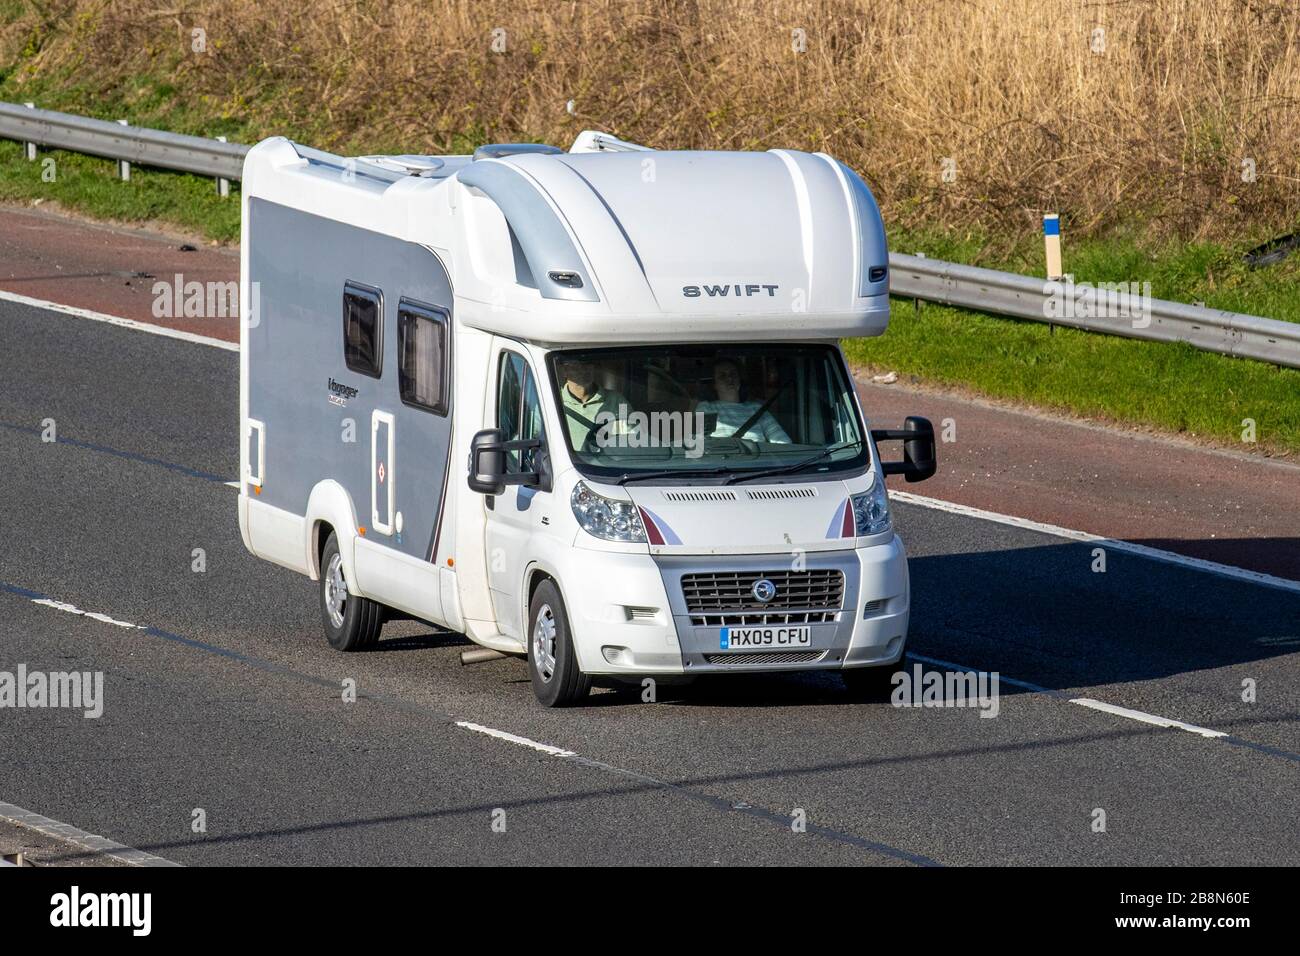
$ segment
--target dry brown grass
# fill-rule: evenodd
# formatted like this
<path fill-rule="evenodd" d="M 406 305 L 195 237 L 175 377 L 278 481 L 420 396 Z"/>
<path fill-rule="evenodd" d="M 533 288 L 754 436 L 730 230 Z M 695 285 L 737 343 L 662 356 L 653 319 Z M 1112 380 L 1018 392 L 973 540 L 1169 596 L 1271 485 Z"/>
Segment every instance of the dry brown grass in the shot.
<path fill-rule="evenodd" d="M 19 64 L 6 82 L 11 91 L 57 78 L 81 84 L 85 110 L 110 99 L 117 108 L 164 78 L 188 115 L 239 116 L 248 137 L 283 132 L 317 145 L 358 150 L 444 151 L 472 139 L 569 141 L 581 128 L 596 127 L 660 147 L 762 148 L 780 146 L 827 150 L 860 170 L 878 192 L 888 220 L 910 227 L 974 228 L 1006 236 L 1032 232 L 1042 211 L 1060 210 L 1070 217 L 1075 235 L 1134 225 L 1161 237 L 1239 239 L 1293 228 L 1300 209 L 1300 6 L 1290 0 L 766 0 L 442 0 L 438 2 L 346 0 L 193 0 L 174 10 L 155 0 L 42 0 L 0 32 L 0 70 Z M 193 26 L 206 29 L 209 55 L 189 53 Z M 506 30 L 506 52 L 492 51 L 492 30 Z M 944 158 L 956 162 L 956 182 L 941 178 Z M 1242 162 L 1253 159 L 1258 178 L 1243 183 Z M 794 29 L 806 31 L 806 52 L 794 51 Z M 1092 51 L 1096 28 L 1104 29 L 1104 52 Z"/>

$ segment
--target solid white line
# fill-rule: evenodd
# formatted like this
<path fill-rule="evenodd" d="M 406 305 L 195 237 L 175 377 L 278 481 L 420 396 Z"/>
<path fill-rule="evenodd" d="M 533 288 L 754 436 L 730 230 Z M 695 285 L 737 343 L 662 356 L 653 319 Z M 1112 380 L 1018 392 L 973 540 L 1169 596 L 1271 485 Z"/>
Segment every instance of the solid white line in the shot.
<path fill-rule="evenodd" d="M 1075 698 L 1070 700 L 1071 703 L 1134 720 L 1162 727 L 1179 729 L 1208 738 L 1227 738 L 1228 734 L 1176 720 L 1162 717 L 1088 698 Z"/>
<path fill-rule="evenodd" d="M 33 830 L 53 839 L 71 844 L 96 855 L 108 857 L 133 866 L 161 866 L 174 867 L 182 865 L 149 853 L 135 849 L 8 803 L 0 802 L 0 819 Z"/>
<path fill-rule="evenodd" d="M 71 316 L 105 323 L 157 335 L 238 352 L 240 345 L 215 338 L 89 310 L 25 296 L 0 289 L 0 300 L 11 302 L 57 312 Z"/>
<path fill-rule="evenodd" d="M 456 726 L 539 751 L 555 757 L 573 757 L 578 755 L 574 752 L 534 741 L 530 739 L 474 723 L 463 721 L 457 721 Z"/>
<path fill-rule="evenodd" d="M 1263 573 L 1125 541 L 1014 516 L 1002 514 L 908 492 L 890 490 L 889 497 L 899 501 L 950 513 L 989 521 L 1086 543 L 1095 543 L 1111 549 L 1208 573 L 1300 594 L 1300 582 Z"/>

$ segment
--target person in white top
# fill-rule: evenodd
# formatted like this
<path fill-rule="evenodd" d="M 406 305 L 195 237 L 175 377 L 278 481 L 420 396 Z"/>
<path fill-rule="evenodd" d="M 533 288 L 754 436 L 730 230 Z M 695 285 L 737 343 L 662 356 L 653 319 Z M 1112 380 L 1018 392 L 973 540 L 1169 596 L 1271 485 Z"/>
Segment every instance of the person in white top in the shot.
<path fill-rule="evenodd" d="M 717 400 L 699 402 L 696 407 L 696 413 L 717 413 L 717 423 L 712 433 L 713 437 L 732 437 L 763 405 L 757 401 L 740 401 L 741 375 L 739 365 L 731 359 L 721 358 L 716 361 L 713 370 L 713 382 Z M 745 431 L 740 437 L 751 440 L 772 443 L 790 443 L 791 439 L 769 411 L 764 411 Z"/>

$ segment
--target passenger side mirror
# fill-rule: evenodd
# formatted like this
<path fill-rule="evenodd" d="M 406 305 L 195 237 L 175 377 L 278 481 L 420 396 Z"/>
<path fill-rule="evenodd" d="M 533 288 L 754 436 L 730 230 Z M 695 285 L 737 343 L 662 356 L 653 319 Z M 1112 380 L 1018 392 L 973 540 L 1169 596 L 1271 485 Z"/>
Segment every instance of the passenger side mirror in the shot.
<path fill-rule="evenodd" d="M 471 491 L 487 495 L 501 495 L 507 485 L 515 484 L 535 487 L 544 491 L 551 491 L 551 473 L 548 454 L 543 438 L 504 441 L 505 432 L 498 427 L 478 431 L 471 439 L 467 484 Z M 519 451 L 524 458 L 526 452 L 533 452 L 531 458 L 537 470 L 522 472 L 510 472 L 507 467 L 507 454 L 511 451 Z"/>
<path fill-rule="evenodd" d="M 907 416 L 903 429 L 883 429 L 870 431 L 874 442 L 900 440 L 904 442 L 904 461 L 881 462 L 883 475 L 902 474 L 909 483 L 923 481 L 933 476 L 937 469 L 936 449 L 933 426 L 928 419 L 917 416 Z"/>

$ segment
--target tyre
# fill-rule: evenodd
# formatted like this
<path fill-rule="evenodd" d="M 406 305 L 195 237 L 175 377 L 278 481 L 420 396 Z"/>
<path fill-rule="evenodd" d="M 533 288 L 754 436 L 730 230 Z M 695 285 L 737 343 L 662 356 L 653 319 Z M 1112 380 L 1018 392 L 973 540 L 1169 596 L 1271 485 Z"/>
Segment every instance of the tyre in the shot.
<path fill-rule="evenodd" d="M 890 696 L 893 686 L 892 677 L 902 666 L 902 658 L 893 664 L 864 667 L 846 668 L 841 670 L 840 675 L 845 687 L 853 697 L 865 700 L 885 700 Z"/>
<path fill-rule="evenodd" d="M 546 707 L 564 707 L 579 703 L 589 695 L 590 679 L 580 671 L 563 600 L 555 583 L 549 579 L 541 582 L 534 593 L 529 609 L 528 644 L 528 665 L 533 690 L 539 702 Z"/>
<path fill-rule="evenodd" d="M 385 608 L 378 603 L 349 593 L 343 572 L 341 555 L 335 533 L 331 533 L 322 552 L 319 595 L 326 638 L 331 647 L 346 652 L 365 650 L 377 642 L 382 627 Z"/>

